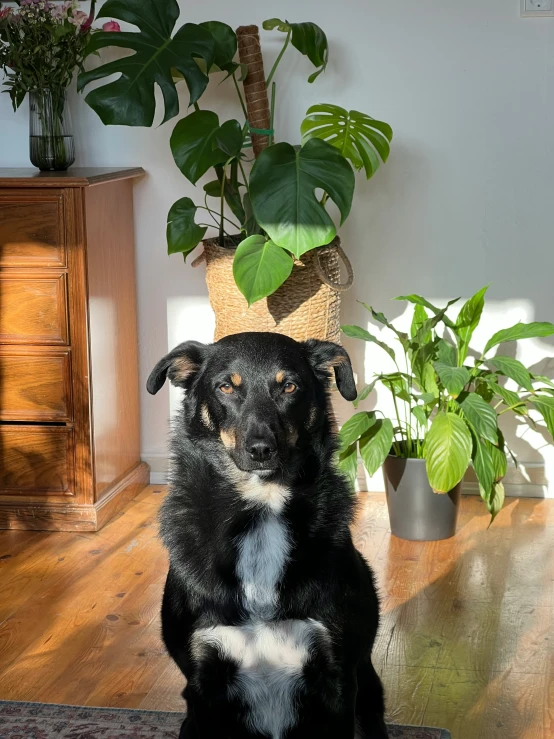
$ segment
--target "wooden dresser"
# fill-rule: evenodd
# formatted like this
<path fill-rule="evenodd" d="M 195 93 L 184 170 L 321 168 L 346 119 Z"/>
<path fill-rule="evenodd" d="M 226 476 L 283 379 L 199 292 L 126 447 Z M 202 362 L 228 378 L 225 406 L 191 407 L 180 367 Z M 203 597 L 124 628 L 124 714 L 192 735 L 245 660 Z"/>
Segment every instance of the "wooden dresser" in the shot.
<path fill-rule="evenodd" d="M 140 462 L 139 431 L 139 404 L 133 216 L 133 180 L 143 175 L 142 169 L 72 169 L 64 173 L 0 169 L 0 528 L 96 531 L 149 482 L 149 466 Z"/>

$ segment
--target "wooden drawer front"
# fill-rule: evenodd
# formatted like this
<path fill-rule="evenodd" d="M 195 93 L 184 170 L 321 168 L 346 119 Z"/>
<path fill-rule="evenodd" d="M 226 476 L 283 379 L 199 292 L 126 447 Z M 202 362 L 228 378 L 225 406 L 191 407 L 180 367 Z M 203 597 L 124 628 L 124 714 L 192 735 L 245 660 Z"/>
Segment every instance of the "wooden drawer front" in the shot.
<path fill-rule="evenodd" d="M 0 195 L 0 266 L 66 266 L 66 258 L 62 214 L 62 201 L 60 196 L 47 200 L 23 201 L 15 196 Z"/>
<path fill-rule="evenodd" d="M 23 426 L 0 424 L 0 446 L 2 457 L 0 468 L 0 495 L 73 494 L 72 486 L 73 472 L 73 431 L 64 426 Z"/>
<path fill-rule="evenodd" d="M 66 421 L 71 420 L 70 352 L 17 354 L 0 351 L 0 420 L 35 421 Z"/>
<path fill-rule="evenodd" d="M 8 343 L 43 344 L 68 344 L 66 289 L 66 274 L 47 276 L 41 275 L 11 276 L 6 272 L 0 275 L 0 342 Z"/>

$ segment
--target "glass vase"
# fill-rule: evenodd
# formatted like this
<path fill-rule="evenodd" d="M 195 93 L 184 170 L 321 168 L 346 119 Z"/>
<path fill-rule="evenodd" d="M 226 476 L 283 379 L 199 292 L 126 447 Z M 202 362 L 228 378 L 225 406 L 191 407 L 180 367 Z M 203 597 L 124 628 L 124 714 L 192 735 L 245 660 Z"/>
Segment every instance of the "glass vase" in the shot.
<path fill-rule="evenodd" d="M 67 170 L 75 160 L 75 150 L 71 118 L 65 90 L 59 92 L 48 89 L 42 89 L 29 92 L 30 104 L 30 157 L 32 164 L 42 171 L 62 171 Z"/>

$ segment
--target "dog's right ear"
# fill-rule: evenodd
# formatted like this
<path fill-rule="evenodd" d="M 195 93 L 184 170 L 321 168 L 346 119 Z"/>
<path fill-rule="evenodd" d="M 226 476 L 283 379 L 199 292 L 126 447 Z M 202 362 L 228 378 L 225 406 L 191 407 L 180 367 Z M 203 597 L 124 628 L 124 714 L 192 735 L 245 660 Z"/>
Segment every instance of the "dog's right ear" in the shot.
<path fill-rule="evenodd" d="M 163 386 L 167 376 L 170 382 L 176 386 L 184 388 L 188 387 L 195 374 L 201 368 L 207 346 L 197 341 L 189 341 L 181 344 L 174 349 L 156 364 L 147 381 L 147 389 L 150 394 L 156 394 Z"/>

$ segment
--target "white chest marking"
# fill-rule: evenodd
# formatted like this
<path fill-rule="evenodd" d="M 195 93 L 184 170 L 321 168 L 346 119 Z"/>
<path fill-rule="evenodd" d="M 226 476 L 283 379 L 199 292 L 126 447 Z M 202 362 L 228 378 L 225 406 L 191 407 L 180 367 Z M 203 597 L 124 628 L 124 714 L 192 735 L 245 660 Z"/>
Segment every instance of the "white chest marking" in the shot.
<path fill-rule="evenodd" d="M 317 648 L 318 641 L 323 648 L 328 644 L 329 636 L 326 628 L 318 621 L 310 619 L 279 621 L 264 623 L 249 623 L 242 626 L 217 626 L 196 631 L 193 636 L 193 649 L 197 657 L 201 660 L 203 644 L 215 647 L 222 658 L 230 659 L 238 665 L 238 672 L 235 680 L 229 687 L 229 696 L 240 698 L 248 708 L 246 722 L 250 730 L 267 735 L 273 739 L 280 739 L 297 721 L 296 695 L 302 684 L 302 672 L 312 649 Z"/>
<path fill-rule="evenodd" d="M 290 548 L 290 536 L 286 525 L 279 516 L 269 512 L 255 523 L 252 529 L 241 538 L 238 544 L 238 556 L 236 566 L 236 573 L 241 585 L 244 605 L 251 615 L 264 619 L 274 618 L 278 600 L 278 584 L 289 556 Z"/>
<path fill-rule="evenodd" d="M 286 502 L 290 496 L 290 490 L 280 484 L 272 482 L 265 482 L 259 475 L 253 474 L 240 475 L 235 475 L 237 490 L 242 498 L 252 504 L 265 507 L 277 514 L 281 512 Z"/>
<path fill-rule="evenodd" d="M 276 483 L 265 482 L 257 475 L 247 474 L 236 477 L 237 490 L 242 497 L 256 508 L 261 509 L 259 517 L 252 527 L 237 543 L 238 553 L 236 567 L 236 573 L 241 585 L 244 606 L 252 616 L 264 619 L 274 618 L 278 599 L 277 586 L 289 556 L 291 543 L 287 525 L 280 515 L 284 506 L 290 495 L 290 490 Z"/>

